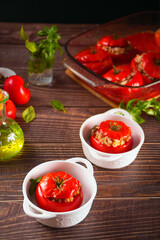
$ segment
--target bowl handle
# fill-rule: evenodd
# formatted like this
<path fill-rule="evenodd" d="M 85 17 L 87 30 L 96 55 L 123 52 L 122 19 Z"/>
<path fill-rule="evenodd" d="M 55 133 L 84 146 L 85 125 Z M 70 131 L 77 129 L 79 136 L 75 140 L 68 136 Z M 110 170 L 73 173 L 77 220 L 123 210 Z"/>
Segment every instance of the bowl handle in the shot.
<path fill-rule="evenodd" d="M 114 108 L 109 110 L 105 113 L 108 115 L 109 114 L 113 114 L 116 115 L 114 114 L 120 115 L 124 117 L 126 117 L 133 120 L 131 115 L 125 110 L 120 108 Z"/>
<path fill-rule="evenodd" d="M 43 219 L 56 217 L 56 214 L 48 215 L 50 214 L 40 212 L 39 210 L 39 213 L 36 209 L 35 211 L 37 212 L 33 212 L 31 207 L 30 207 L 28 203 L 24 198 L 23 205 L 23 209 L 26 214 L 27 215 L 29 216 L 38 219 L 36 218 Z"/>
<path fill-rule="evenodd" d="M 115 154 L 114 156 L 107 156 L 107 155 L 104 157 L 103 157 L 99 155 L 93 150 L 90 148 L 89 147 L 90 154 L 95 157 L 95 158 L 100 160 L 101 162 L 101 160 L 104 161 L 114 161 L 120 158 L 121 158 L 122 155 L 121 155 L 117 154 L 119 155 Z"/>
<path fill-rule="evenodd" d="M 67 161 L 73 163 L 77 163 L 75 164 L 79 163 L 83 163 L 86 167 L 87 171 L 93 176 L 94 171 L 93 168 L 92 164 L 87 160 L 83 158 L 75 157 L 76 158 L 72 158 L 65 161 Z"/>

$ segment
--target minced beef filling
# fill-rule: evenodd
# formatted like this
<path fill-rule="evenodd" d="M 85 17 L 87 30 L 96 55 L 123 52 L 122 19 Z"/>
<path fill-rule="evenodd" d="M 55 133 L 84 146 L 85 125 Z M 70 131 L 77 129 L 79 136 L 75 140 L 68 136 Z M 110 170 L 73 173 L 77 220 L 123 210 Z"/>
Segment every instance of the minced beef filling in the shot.
<path fill-rule="evenodd" d="M 131 139 L 131 136 L 124 137 L 119 140 L 115 139 L 112 139 L 104 135 L 99 132 L 99 127 L 95 127 L 92 131 L 91 133 L 92 135 L 93 136 L 101 143 L 105 145 L 110 146 L 116 147 L 120 145 L 122 146 L 123 145 Z"/>

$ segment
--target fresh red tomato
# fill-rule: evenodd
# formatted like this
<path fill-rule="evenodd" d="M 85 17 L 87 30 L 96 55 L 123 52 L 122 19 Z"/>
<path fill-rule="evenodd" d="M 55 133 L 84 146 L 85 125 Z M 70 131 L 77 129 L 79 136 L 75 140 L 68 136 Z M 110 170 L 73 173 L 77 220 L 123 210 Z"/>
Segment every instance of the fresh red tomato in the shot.
<path fill-rule="evenodd" d="M 16 108 L 13 102 L 9 99 L 8 101 L 7 99 L 6 106 L 6 113 L 7 117 L 9 117 L 13 119 L 16 117 Z"/>
<path fill-rule="evenodd" d="M 109 55 L 105 60 L 97 62 L 93 62 L 83 63 L 84 67 L 85 66 L 94 72 L 100 75 L 104 74 L 107 71 L 112 68 L 113 63 L 111 58 Z"/>
<path fill-rule="evenodd" d="M 80 51 L 77 55 L 76 53 L 75 60 L 76 58 L 79 62 L 84 63 L 93 62 L 97 62 L 102 61 L 108 57 L 108 53 L 102 49 L 98 48 L 96 47 L 98 46 L 94 46 L 94 47 L 91 48 L 91 47 L 85 50 Z"/>
<path fill-rule="evenodd" d="M 101 123 L 99 128 L 98 128 L 91 133 L 90 142 L 91 146 L 97 150 L 108 153 L 119 153 L 126 152 L 132 149 L 133 143 L 133 139 L 131 135 L 131 129 L 124 123 L 120 121 L 118 121 L 106 120 Z"/>
<path fill-rule="evenodd" d="M 59 171 L 60 172 L 52 173 L 54 172 L 49 173 L 42 177 L 42 178 L 38 184 L 36 190 L 35 196 L 39 207 L 43 209 L 48 211 L 59 212 L 64 212 L 73 210 L 77 208 L 81 205 L 83 198 L 82 188 L 79 182 L 79 181 L 69 174 Z"/>
<path fill-rule="evenodd" d="M 5 81 L 4 86 L 4 90 L 8 92 L 9 93 L 9 97 L 15 104 L 19 104 L 19 105 L 27 103 L 30 99 L 31 95 L 30 90 L 25 85 L 24 81 L 21 77 L 17 75 L 15 75 L 8 77 Z"/>

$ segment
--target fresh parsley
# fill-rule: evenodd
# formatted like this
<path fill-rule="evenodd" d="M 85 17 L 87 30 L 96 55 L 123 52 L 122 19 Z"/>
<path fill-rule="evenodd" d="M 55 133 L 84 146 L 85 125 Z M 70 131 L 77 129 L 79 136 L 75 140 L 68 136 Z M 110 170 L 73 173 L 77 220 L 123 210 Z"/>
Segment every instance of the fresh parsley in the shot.
<path fill-rule="evenodd" d="M 141 100 L 133 99 L 129 101 L 125 106 L 124 101 L 121 102 L 119 106 L 120 108 L 124 109 L 129 112 L 133 119 L 134 120 L 138 123 L 141 124 L 145 122 L 145 121 L 141 116 L 141 115 L 143 112 L 149 115 L 154 116 L 159 122 L 160 120 L 160 102 L 156 101 L 153 97 L 151 100 Z"/>

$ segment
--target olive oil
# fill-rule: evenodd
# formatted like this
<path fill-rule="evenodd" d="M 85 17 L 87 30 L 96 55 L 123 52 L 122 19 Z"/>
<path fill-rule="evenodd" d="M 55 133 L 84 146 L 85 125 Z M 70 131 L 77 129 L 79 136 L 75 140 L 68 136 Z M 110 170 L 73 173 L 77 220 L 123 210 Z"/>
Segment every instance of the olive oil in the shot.
<path fill-rule="evenodd" d="M 1 90 L 0 95 L 0 160 L 5 160 L 17 155 L 22 148 L 24 143 L 24 135 L 22 130 L 20 126 L 19 126 L 17 122 L 10 118 L 7 118 L 5 112 L 5 103 L 8 99 L 8 93 L 0 89 Z M 3 94 L 3 98 L 1 98 L 1 93 Z"/>

